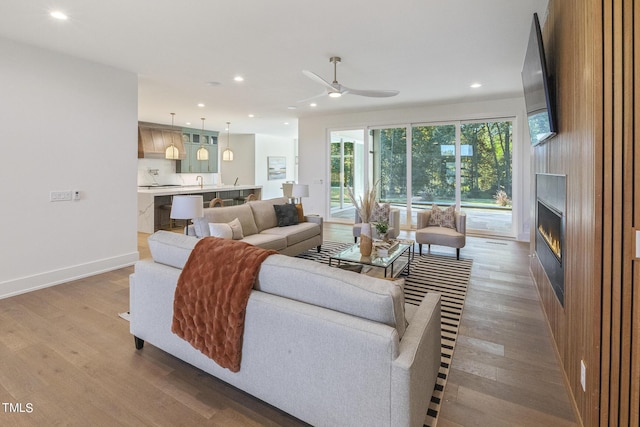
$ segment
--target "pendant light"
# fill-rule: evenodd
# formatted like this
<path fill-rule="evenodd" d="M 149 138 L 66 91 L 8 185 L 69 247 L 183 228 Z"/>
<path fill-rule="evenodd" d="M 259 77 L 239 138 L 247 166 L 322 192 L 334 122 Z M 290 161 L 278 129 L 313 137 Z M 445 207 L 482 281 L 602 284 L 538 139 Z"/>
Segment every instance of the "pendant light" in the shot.
<path fill-rule="evenodd" d="M 178 148 L 174 145 L 173 140 L 173 135 L 171 135 L 171 145 L 166 149 L 165 154 L 165 158 L 167 159 L 174 160 L 178 160 L 179 158 L 179 152 Z M 171 126 L 173 131 L 174 123 L 174 119 L 175 113 L 170 113 L 172 117 L 172 122 Z"/>
<path fill-rule="evenodd" d="M 230 138 L 230 122 L 226 122 L 227 124 L 227 148 L 223 151 L 222 156 L 223 161 L 233 161 L 234 155 L 233 151 L 229 148 Z"/>
<path fill-rule="evenodd" d="M 200 148 L 197 150 L 196 155 L 197 160 L 202 160 L 202 161 L 210 159 L 209 158 L 209 152 L 202 144 L 203 139 L 204 141 L 204 124 L 205 118 L 201 118 L 202 122 L 202 132 L 200 136 Z"/>

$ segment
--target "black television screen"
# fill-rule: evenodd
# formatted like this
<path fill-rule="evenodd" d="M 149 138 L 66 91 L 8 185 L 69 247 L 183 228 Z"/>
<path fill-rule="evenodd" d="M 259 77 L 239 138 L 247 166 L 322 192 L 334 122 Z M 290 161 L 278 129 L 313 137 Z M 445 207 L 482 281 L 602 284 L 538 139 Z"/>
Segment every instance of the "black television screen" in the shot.
<path fill-rule="evenodd" d="M 534 13 L 532 25 L 522 72 L 522 77 L 524 93 L 531 143 L 536 145 L 556 135 L 557 131 L 554 99 L 552 90 L 551 79 L 547 71 L 542 35 L 537 14 Z"/>

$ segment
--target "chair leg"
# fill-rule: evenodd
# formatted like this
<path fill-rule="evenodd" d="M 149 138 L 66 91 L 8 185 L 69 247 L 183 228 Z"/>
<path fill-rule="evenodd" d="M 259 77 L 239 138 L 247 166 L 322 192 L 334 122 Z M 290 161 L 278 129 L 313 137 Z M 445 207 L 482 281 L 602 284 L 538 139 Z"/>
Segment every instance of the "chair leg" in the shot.
<path fill-rule="evenodd" d="M 419 254 L 421 257 L 422 253 L 422 244 L 420 243 L 418 244 L 419 248 Z"/>
<path fill-rule="evenodd" d="M 357 243 L 357 236 L 354 236 L 354 244 Z"/>
<path fill-rule="evenodd" d="M 460 248 L 457 248 L 456 251 L 457 256 L 457 260 L 461 259 L 460 258 Z"/>

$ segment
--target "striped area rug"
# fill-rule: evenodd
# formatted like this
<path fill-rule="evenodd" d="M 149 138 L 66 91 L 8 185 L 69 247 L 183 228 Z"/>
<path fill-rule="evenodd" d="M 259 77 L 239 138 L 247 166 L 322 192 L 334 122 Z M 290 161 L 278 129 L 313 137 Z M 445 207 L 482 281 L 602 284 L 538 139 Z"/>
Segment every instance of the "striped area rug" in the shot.
<path fill-rule="evenodd" d="M 441 293 L 441 316 L 442 334 L 441 361 L 439 373 L 424 424 L 427 427 L 435 427 L 450 367 L 467 289 L 471 275 L 472 259 L 457 259 L 453 256 L 426 254 L 419 256 L 417 252 L 411 265 L 410 274 L 399 276 L 405 279 L 405 301 L 418 306 L 427 292 Z M 320 253 L 313 249 L 299 255 L 298 257 L 328 264 L 330 255 L 349 247 L 350 243 L 324 242 Z"/>

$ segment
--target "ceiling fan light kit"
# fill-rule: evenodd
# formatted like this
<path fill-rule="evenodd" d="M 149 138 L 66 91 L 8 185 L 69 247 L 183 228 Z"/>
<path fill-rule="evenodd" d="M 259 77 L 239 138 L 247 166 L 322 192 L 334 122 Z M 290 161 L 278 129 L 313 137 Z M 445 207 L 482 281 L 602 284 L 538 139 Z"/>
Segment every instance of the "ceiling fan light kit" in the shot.
<path fill-rule="evenodd" d="M 303 70 L 303 74 L 318 83 L 325 87 L 325 93 L 298 102 L 304 102 L 322 96 L 327 95 L 333 98 L 338 98 L 344 95 L 349 94 L 370 97 L 390 97 L 398 95 L 400 91 L 394 90 L 368 90 L 354 89 L 341 85 L 337 80 L 337 64 L 341 62 L 341 58 L 336 56 L 328 58 L 334 67 L 334 78 L 331 84 L 313 72 L 307 70 Z"/>

